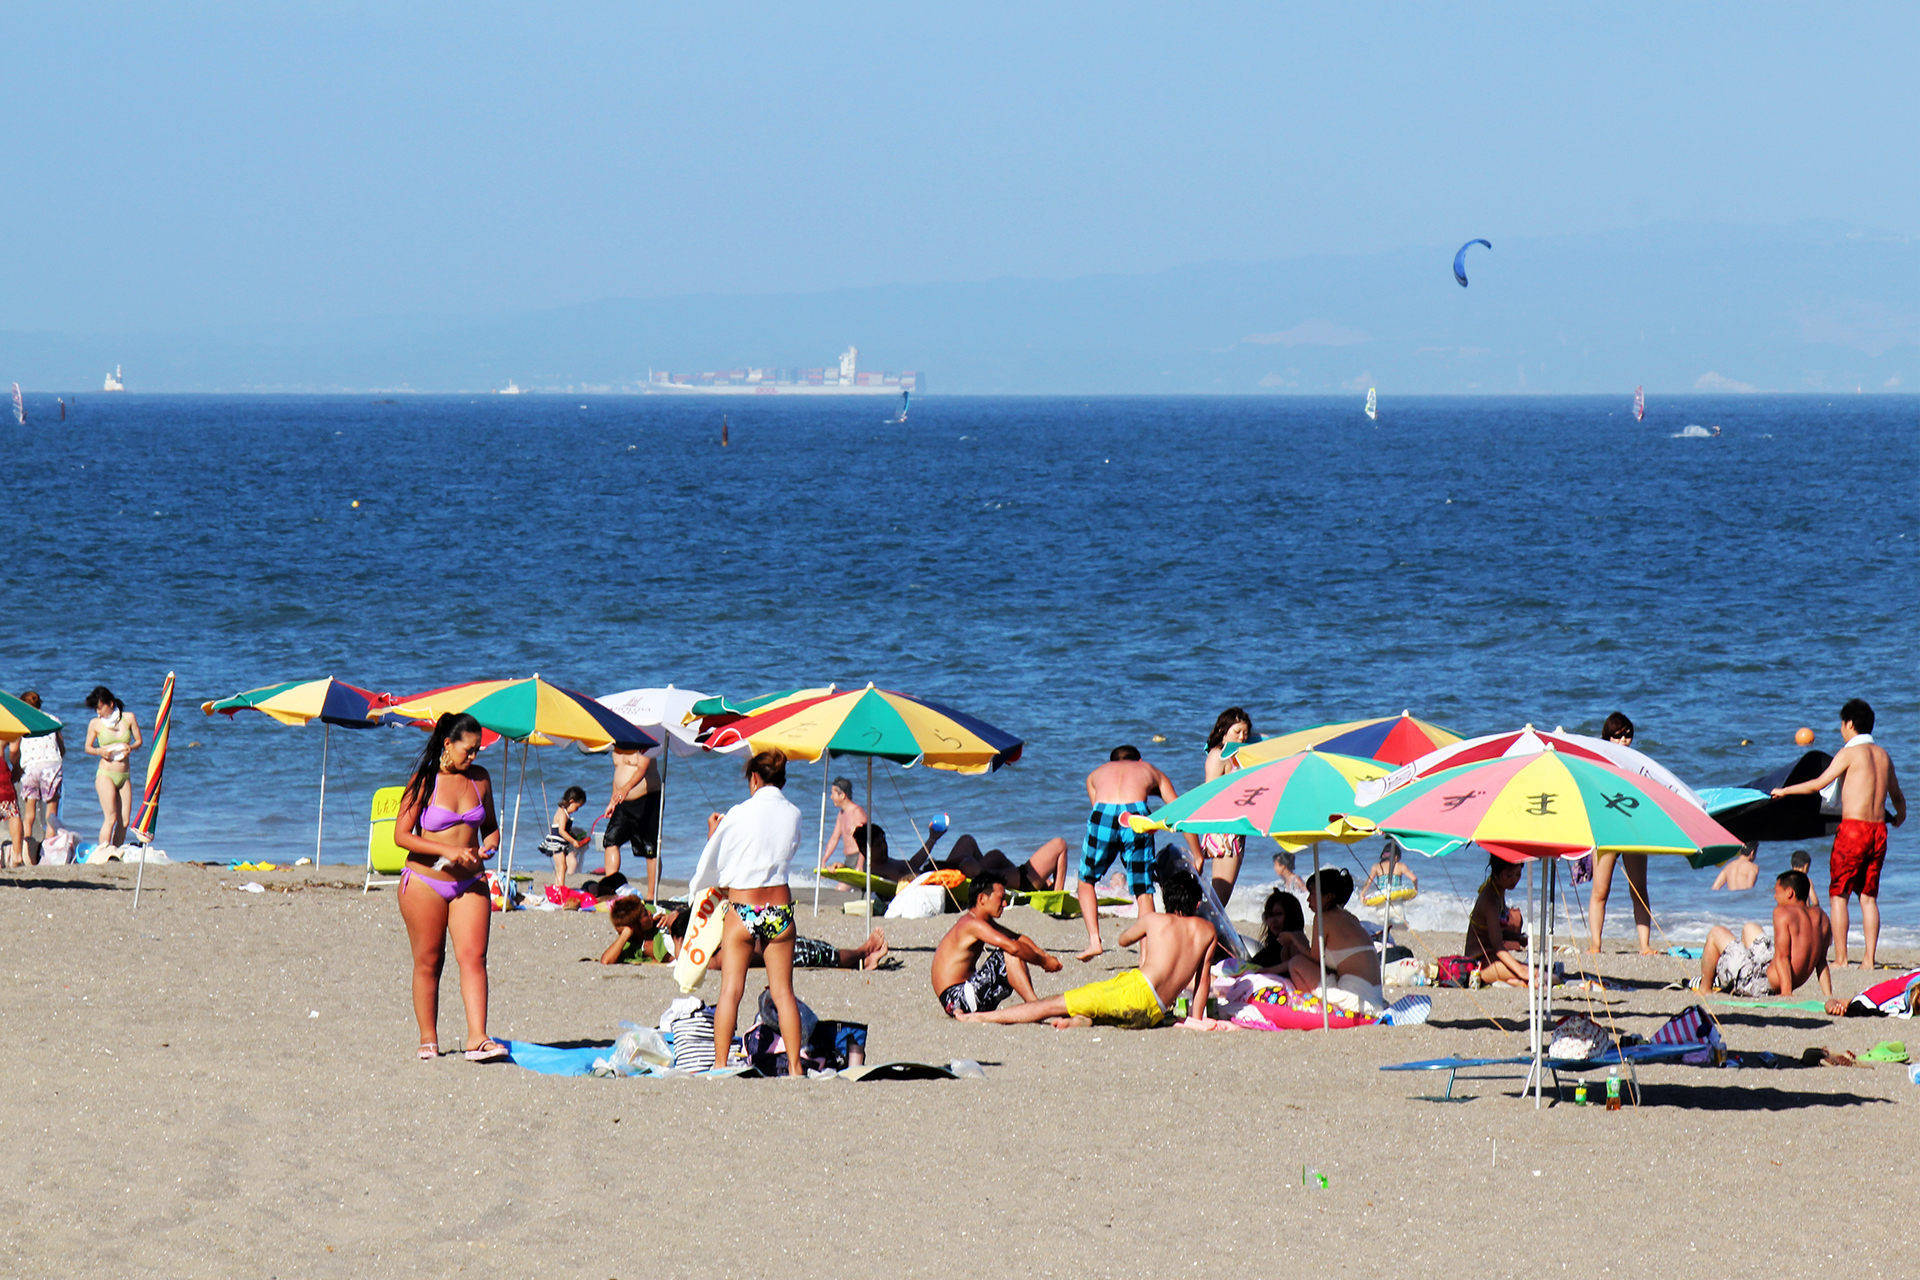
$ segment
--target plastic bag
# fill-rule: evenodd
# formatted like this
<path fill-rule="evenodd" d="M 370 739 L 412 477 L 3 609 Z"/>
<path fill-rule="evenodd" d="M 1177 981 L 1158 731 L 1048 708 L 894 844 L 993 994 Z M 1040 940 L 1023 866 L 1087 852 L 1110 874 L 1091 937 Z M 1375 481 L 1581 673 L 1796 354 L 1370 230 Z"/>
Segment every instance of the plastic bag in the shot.
<path fill-rule="evenodd" d="M 623 1021 L 619 1025 L 625 1029 L 614 1045 L 608 1061 L 615 1074 L 625 1076 L 645 1074 L 649 1067 L 669 1067 L 673 1065 L 673 1054 L 665 1039 L 656 1028 L 639 1026 L 631 1021 Z"/>
<path fill-rule="evenodd" d="M 928 884 L 911 886 L 898 891 L 885 912 L 886 919 L 921 919 L 937 917 L 943 913 L 947 892 L 942 886 Z"/>

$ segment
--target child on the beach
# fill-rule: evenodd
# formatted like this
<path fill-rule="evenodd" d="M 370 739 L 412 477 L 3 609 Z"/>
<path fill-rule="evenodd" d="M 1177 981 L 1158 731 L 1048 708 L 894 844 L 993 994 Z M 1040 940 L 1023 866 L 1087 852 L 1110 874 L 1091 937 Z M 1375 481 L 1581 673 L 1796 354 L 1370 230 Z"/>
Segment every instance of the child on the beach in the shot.
<path fill-rule="evenodd" d="M 588 838 L 573 826 L 571 818 L 586 802 L 586 793 L 579 786 L 569 786 L 564 792 L 551 820 L 548 834 L 541 840 L 540 851 L 554 858 L 554 887 L 565 890 L 568 875 L 578 869 L 580 849 L 586 845 Z"/>
<path fill-rule="evenodd" d="M 601 964 L 640 963 L 665 963 L 673 960 L 683 939 L 689 913 L 683 904 L 656 911 L 636 896 L 620 896 L 613 901 L 608 915 L 617 938 L 600 956 Z M 795 939 L 794 965 L 801 968 L 877 969 L 890 956 L 882 929 L 876 927 L 859 947 L 842 949 L 822 940 L 799 937 Z M 717 951 L 708 968 L 716 968 L 720 960 Z"/>
<path fill-rule="evenodd" d="M 1418 891 L 1418 878 L 1402 858 L 1399 846 L 1390 842 L 1377 862 L 1370 868 L 1360 896 L 1364 905 L 1376 906 L 1413 897 Z"/>

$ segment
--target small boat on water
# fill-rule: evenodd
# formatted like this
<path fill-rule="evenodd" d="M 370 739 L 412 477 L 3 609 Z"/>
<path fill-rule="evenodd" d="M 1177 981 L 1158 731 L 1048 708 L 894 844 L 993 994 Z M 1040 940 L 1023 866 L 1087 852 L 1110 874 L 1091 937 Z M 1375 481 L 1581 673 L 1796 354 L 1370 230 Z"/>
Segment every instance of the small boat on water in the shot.
<path fill-rule="evenodd" d="M 105 377 L 103 390 L 109 392 L 123 392 L 125 388 L 122 378 L 121 367 L 117 364 L 115 370 Z"/>
<path fill-rule="evenodd" d="M 25 426 L 26 418 L 22 393 L 19 385 L 16 381 L 12 386 L 12 396 L 13 410 L 17 425 Z"/>
<path fill-rule="evenodd" d="M 888 421 L 893 424 L 903 424 L 907 422 L 910 400 L 910 391 L 904 389 L 901 394 L 901 401 L 899 409 L 896 415 Z"/>
<path fill-rule="evenodd" d="M 496 390 L 494 394 L 505 395 L 519 395 L 523 392 L 511 378 L 505 388 Z"/>
<path fill-rule="evenodd" d="M 1369 420 L 1377 421 L 1377 388 L 1370 387 L 1368 391 L 1364 410 Z"/>
<path fill-rule="evenodd" d="M 1645 408 L 1644 387 L 1636 387 L 1634 402 L 1634 415 L 1637 422 L 1645 420 Z"/>

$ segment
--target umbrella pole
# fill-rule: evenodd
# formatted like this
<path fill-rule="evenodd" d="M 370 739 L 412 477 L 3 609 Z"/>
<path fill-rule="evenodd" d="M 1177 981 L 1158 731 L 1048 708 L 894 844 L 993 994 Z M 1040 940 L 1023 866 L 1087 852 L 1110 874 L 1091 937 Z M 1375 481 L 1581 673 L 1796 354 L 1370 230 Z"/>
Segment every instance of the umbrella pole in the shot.
<path fill-rule="evenodd" d="M 512 827 L 508 840 L 509 848 L 506 871 L 509 881 L 513 872 L 515 848 L 517 841 L 517 830 L 521 804 L 521 796 L 524 790 L 524 778 L 527 753 L 527 743 L 522 741 L 522 757 L 516 783 L 516 791 Z"/>
<path fill-rule="evenodd" d="M 1323 1018 L 1323 1031 L 1330 1030 L 1330 1013 L 1327 995 L 1327 980 L 1324 943 L 1323 904 L 1316 904 L 1315 917 L 1316 945 L 1319 961 L 1320 996 Z M 1319 846 L 1317 841 L 1313 843 L 1314 877 L 1313 885 L 1317 895 L 1321 891 Z"/>
<path fill-rule="evenodd" d="M 871 915 L 876 837 L 873 816 L 873 758 L 870 754 L 867 758 L 867 837 L 865 858 L 866 917 L 871 932 Z"/>
<path fill-rule="evenodd" d="M 1529 972 L 1528 987 L 1530 1052 L 1533 1060 L 1530 1074 L 1535 1094 L 1536 1110 L 1540 1104 L 1540 1078 L 1542 1071 L 1538 993 L 1538 968 L 1536 957 L 1541 922 L 1536 915 L 1535 926 L 1528 931 L 1528 962 Z M 1535 860 L 1528 859 L 1528 897 L 1531 903 L 1537 905 L 1538 899 L 1535 880 Z"/>
<path fill-rule="evenodd" d="M 656 814 L 657 821 L 655 847 L 655 865 L 664 871 L 665 788 L 669 758 L 672 754 L 670 736 L 662 725 L 661 742 L 661 758 L 660 799 Z"/>
<path fill-rule="evenodd" d="M 322 770 L 316 830 L 316 851 L 314 857 L 316 875 L 320 865 L 324 826 L 324 810 L 330 741 L 330 724 L 323 721 L 323 743 Z"/>
<path fill-rule="evenodd" d="M 824 821 L 828 793 L 830 786 L 831 762 L 829 754 L 823 752 L 821 759 L 823 767 L 823 785 L 821 795 L 817 836 L 816 866 L 813 915 L 818 917 L 824 857 Z"/>

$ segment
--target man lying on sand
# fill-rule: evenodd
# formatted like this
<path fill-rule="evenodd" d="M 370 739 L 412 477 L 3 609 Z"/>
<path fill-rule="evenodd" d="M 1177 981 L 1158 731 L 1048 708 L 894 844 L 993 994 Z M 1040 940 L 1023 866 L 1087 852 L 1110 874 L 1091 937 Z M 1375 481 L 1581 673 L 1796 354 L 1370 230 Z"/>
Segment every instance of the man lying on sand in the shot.
<path fill-rule="evenodd" d="M 1834 995 L 1827 960 L 1832 930 L 1826 914 L 1811 904 L 1811 885 L 1803 873 L 1788 870 L 1776 878 L 1772 937 L 1755 922 L 1745 924 L 1739 941 L 1725 926 L 1715 926 L 1708 935 L 1702 958 L 1702 986 L 1744 998 L 1757 998 L 1790 994 L 1816 972 L 1825 997 Z"/>
<path fill-rule="evenodd" d="M 1066 841 L 1056 836 L 1044 842 L 1024 864 L 1017 864 L 1000 849 L 982 850 L 976 838 L 969 833 L 957 836 L 947 857 L 935 858 L 934 850 L 948 830 L 947 816 L 939 813 L 930 824 L 928 834 L 919 852 L 907 860 L 916 873 L 937 869 L 955 869 L 971 881 L 985 875 L 1003 882 L 1010 888 L 1025 891 L 1064 889 L 1068 866 Z"/>
<path fill-rule="evenodd" d="M 1113 748 L 1109 762 L 1096 768 L 1085 781 L 1090 809 L 1082 846 L 1077 894 L 1088 933 L 1088 948 L 1076 957 L 1084 962 L 1098 957 L 1104 950 L 1098 929 L 1097 883 L 1118 856 L 1126 870 L 1129 895 L 1134 898 L 1139 919 L 1153 913 L 1155 847 L 1152 834 L 1133 831 L 1126 823 L 1127 816 L 1148 814 L 1147 798 L 1155 793 L 1168 804 L 1179 797 L 1166 773 L 1141 759 L 1138 749 L 1128 744 Z M 1198 836 L 1185 836 L 1196 864 L 1203 854 Z"/>
<path fill-rule="evenodd" d="M 1102 981 L 1075 988 L 1061 995 L 1005 1009 L 956 1015 L 963 1020 L 1008 1024 L 1047 1021 L 1057 1029 L 1104 1024 L 1142 1029 L 1159 1025 L 1180 993 L 1197 982 L 1193 1007 L 1204 1011 L 1210 990 L 1209 960 L 1217 940 L 1212 924 L 1195 916 L 1201 898 L 1199 881 L 1184 871 L 1164 878 L 1160 889 L 1166 912 L 1146 914 L 1120 936 L 1121 946 L 1139 938 L 1142 942 L 1139 967 Z"/>
<path fill-rule="evenodd" d="M 932 987 L 942 1008 L 951 1017 L 995 1009 L 1016 992 L 1024 1002 L 1036 1001 L 1027 963 L 1039 963 L 1048 973 L 1061 970 L 1061 962 L 1027 936 L 1014 933 L 997 924 L 1006 906 L 1006 883 L 990 875 L 973 877 L 968 908 L 938 944 L 931 965 Z"/>
<path fill-rule="evenodd" d="M 667 962 L 673 960 L 684 937 L 688 912 L 683 908 L 674 908 L 655 914 L 638 898 L 629 896 L 615 899 L 608 915 L 617 937 L 600 957 L 600 964 Z M 882 929 L 876 927 L 858 948 L 837 948 L 825 941 L 796 936 L 793 964 L 803 968 L 875 969 L 890 956 Z M 756 951 L 748 967 L 764 967 L 763 958 Z M 717 949 L 708 966 L 711 971 L 719 967 L 720 953 Z"/>

